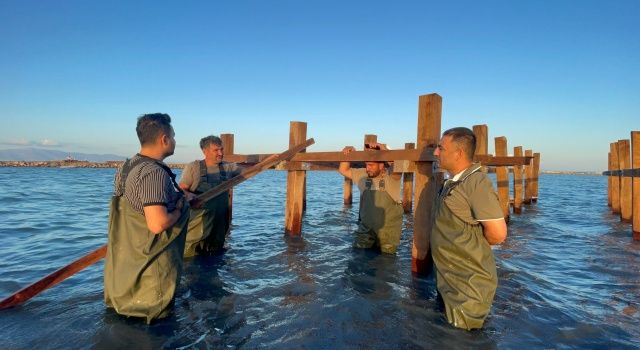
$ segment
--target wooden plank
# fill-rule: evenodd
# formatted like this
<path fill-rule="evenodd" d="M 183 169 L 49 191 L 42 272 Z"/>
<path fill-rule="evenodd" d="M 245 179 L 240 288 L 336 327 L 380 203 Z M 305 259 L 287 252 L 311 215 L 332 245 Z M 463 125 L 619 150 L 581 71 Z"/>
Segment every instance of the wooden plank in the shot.
<path fill-rule="evenodd" d="M 525 192 L 523 203 L 528 204 L 532 203 L 533 190 L 532 192 L 533 170 L 533 164 L 526 164 L 524 167 L 525 176 L 524 183 L 524 194 Z M 533 150 L 525 150 L 525 156 L 533 157 Z"/>
<path fill-rule="evenodd" d="M 612 205 L 612 197 L 611 199 L 612 193 L 611 195 L 612 187 L 612 178 L 609 176 L 607 180 L 608 182 L 607 192 L 608 196 L 608 206 L 611 207 Z M 612 163 L 611 152 L 608 152 L 608 171 L 611 171 L 612 169 Z"/>
<path fill-rule="evenodd" d="M 602 172 L 602 175 L 612 177 L 640 177 L 640 169 L 623 169 L 619 170 L 615 170 L 607 171 Z"/>
<path fill-rule="evenodd" d="M 509 183 L 508 170 L 506 166 L 497 166 L 496 169 L 496 174 L 498 197 L 505 221 L 509 222 L 510 213 L 509 210 Z M 496 156 L 506 156 L 508 152 L 507 149 L 507 141 L 506 137 L 502 136 L 500 137 L 495 137 L 495 148 Z"/>
<path fill-rule="evenodd" d="M 524 165 L 528 165 L 532 164 L 533 156 L 502 156 L 498 155 L 494 156 L 490 155 L 478 155 L 474 157 L 474 162 L 480 162 L 484 166 L 505 166 Z"/>
<path fill-rule="evenodd" d="M 40 280 L 26 287 L 4 299 L 0 303 L 0 310 L 16 306 L 28 300 L 34 296 L 47 289 L 56 285 L 69 277 L 100 260 L 104 257 L 106 253 L 107 245 L 105 244 L 99 248 L 48 275 Z"/>
<path fill-rule="evenodd" d="M 234 134 L 226 134 L 221 134 L 220 137 L 222 141 L 223 147 L 223 151 L 226 158 L 226 154 L 234 154 Z M 227 234 L 230 232 L 232 222 L 233 214 L 233 189 L 228 190 L 228 218 L 229 226 Z"/>
<path fill-rule="evenodd" d="M 612 213 L 620 213 L 620 176 L 612 176 Z M 612 156 L 612 168 L 615 172 L 615 170 L 620 170 L 619 166 L 618 155 L 618 147 L 617 142 L 612 142 L 614 143 L 610 143 L 610 152 Z"/>
<path fill-rule="evenodd" d="M 403 209 L 405 213 L 409 213 L 412 211 L 413 189 L 413 179 L 414 175 L 413 172 L 403 172 L 403 197 L 402 201 Z M 415 143 L 405 143 L 405 149 L 415 149 Z M 395 167 L 395 161 L 394 164 Z"/>
<path fill-rule="evenodd" d="M 198 201 L 206 201 L 217 196 L 231 188 L 245 181 L 261 172 L 269 169 L 281 162 L 290 159 L 298 152 L 304 150 L 315 142 L 313 138 L 312 138 L 292 147 L 282 153 L 273 155 L 259 163 L 251 167 L 244 170 L 238 175 L 203 193 L 198 196 Z"/>
<path fill-rule="evenodd" d="M 290 170 L 287 175 L 287 186 L 285 212 L 285 233 L 293 235 L 300 235 L 302 231 L 302 217 L 304 209 L 306 171 L 300 170 Z M 290 146 L 300 143 L 300 140 L 306 139 L 307 127 L 307 123 L 303 122 L 290 122 L 290 127 L 289 142 Z"/>
<path fill-rule="evenodd" d="M 632 199 L 633 214 L 632 215 L 632 222 L 633 240 L 640 240 L 640 174 L 633 178 L 632 185 L 633 190 Z M 640 131 L 632 131 L 631 134 L 632 153 L 631 162 L 631 167 L 640 172 Z"/>
<path fill-rule="evenodd" d="M 513 212 L 517 214 L 521 213 L 522 209 L 523 191 L 523 165 L 513 165 L 514 182 L 513 191 L 514 196 L 513 207 Z M 523 155 L 523 150 L 522 146 L 514 147 L 514 156 L 518 157 Z"/>
<path fill-rule="evenodd" d="M 624 222 L 632 222 L 632 177 L 620 177 L 620 219 Z M 618 141 L 618 155 L 619 169 L 626 169 L 631 166 L 630 149 L 630 140 L 626 139 Z"/>
<path fill-rule="evenodd" d="M 107 245 L 103 246 L 46 276 L 40 280 L 26 287 L 6 298 L 0 301 L 0 310 L 18 305 L 24 302 L 43 291 L 61 282 L 67 278 L 98 261 L 104 257 L 106 253 Z M 280 154 L 275 154 L 261 163 L 245 170 L 239 175 L 201 194 L 191 203 L 194 205 L 198 202 L 206 201 L 223 193 L 281 161 L 292 158 L 293 155 L 314 143 L 314 139 L 309 139 L 303 143 L 295 146 Z"/>
<path fill-rule="evenodd" d="M 484 172 L 492 172 L 492 170 L 487 167 L 504 166 L 529 165 L 532 164 L 533 156 L 504 156 L 482 155 L 476 155 L 474 158 L 474 162 L 482 163 Z M 394 165 L 393 172 L 399 173 L 406 172 L 415 172 L 415 162 L 407 160 L 395 160 Z"/>
<path fill-rule="evenodd" d="M 533 201 L 537 201 L 539 196 L 539 185 L 540 163 L 540 153 L 536 152 L 532 155 L 534 156 L 533 161 L 533 178 L 532 199 Z"/>
<path fill-rule="evenodd" d="M 307 162 L 339 162 L 344 161 L 355 162 L 359 161 L 362 162 L 369 161 L 373 162 L 380 161 L 397 161 L 406 160 L 415 161 L 432 162 L 436 160 L 433 155 L 434 147 L 432 145 L 422 150 L 408 150 L 368 151 L 354 151 L 346 155 L 341 152 L 311 152 L 298 154 L 290 161 Z M 246 155 L 235 154 L 224 157 L 226 161 L 246 164 L 257 163 L 267 158 L 271 154 L 254 154 Z"/>
<path fill-rule="evenodd" d="M 481 170 L 485 173 L 489 172 L 488 171 L 487 166 L 488 166 L 487 162 L 491 156 L 488 153 L 488 127 L 485 123 L 481 125 L 473 125 L 473 132 L 476 138 L 476 145 L 474 155 L 474 162 L 480 162 L 483 166 Z"/>
<path fill-rule="evenodd" d="M 416 171 L 414 179 L 415 187 L 414 230 L 412 252 L 412 269 L 413 273 L 429 275 L 432 269 L 432 261 L 428 253 L 430 245 L 429 236 L 432 225 L 432 207 L 435 203 L 439 187 L 443 180 L 442 173 L 433 173 L 433 163 L 429 161 L 421 161 L 416 164 Z M 417 143 L 417 152 L 429 152 L 433 156 L 433 150 L 428 151 L 427 147 L 437 145 L 440 137 L 441 128 L 442 99 L 438 94 L 420 95 L 418 108 Z"/>

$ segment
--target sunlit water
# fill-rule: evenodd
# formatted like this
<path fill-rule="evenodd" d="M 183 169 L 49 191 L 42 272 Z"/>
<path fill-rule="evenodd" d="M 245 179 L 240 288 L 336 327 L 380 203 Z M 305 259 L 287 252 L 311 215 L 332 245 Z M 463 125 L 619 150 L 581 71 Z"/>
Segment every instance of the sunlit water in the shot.
<path fill-rule="evenodd" d="M 401 245 L 396 256 L 387 256 L 367 251 L 355 251 L 350 247 L 357 214 L 357 200 L 351 208 L 342 205 L 342 179 L 336 172 L 311 172 L 308 176 L 307 206 L 301 239 L 283 235 L 286 172 L 267 171 L 235 188 L 233 226 L 226 253 L 216 257 L 187 259 L 172 317 L 149 325 L 119 316 L 103 307 L 102 260 L 17 308 L 0 311 L 0 349 L 65 348 L 141 349 L 145 348 L 350 349 L 489 348 L 640 348 L 640 242 L 632 241 L 630 224 L 624 224 L 607 208 L 606 177 L 593 176 L 542 175 L 540 181 L 540 200 L 511 218 L 508 241 L 494 250 L 499 270 L 499 285 L 491 314 L 482 330 L 467 332 L 449 327 L 437 304 L 434 279 L 411 275 L 412 217 L 406 215 Z M 0 168 L 0 298 L 7 296 L 105 243 L 109 202 L 112 185 L 113 169 Z"/>

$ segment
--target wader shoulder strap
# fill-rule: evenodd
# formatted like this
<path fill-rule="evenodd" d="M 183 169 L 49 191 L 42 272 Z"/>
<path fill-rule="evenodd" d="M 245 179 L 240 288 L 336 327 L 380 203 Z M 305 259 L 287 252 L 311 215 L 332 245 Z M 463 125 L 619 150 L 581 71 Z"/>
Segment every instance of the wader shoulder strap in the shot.
<path fill-rule="evenodd" d="M 125 183 L 130 171 L 140 164 L 147 162 L 151 163 L 155 163 L 163 169 L 170 177 L 175 188 L 178 192 L 183 193 L 182 189 L 179 186 L 175 180 L 176 176 L 169 167 L 163 164 L 152 158 L 138 154 L 139 158 L 133 161 L 131 159 L 127 159 L 123 165 L 121 173 L 120 181 L 119 185 L 121 189 L 123 189 L 122 193 L 124 194 L 124 189 Z"/>
<path fill-rule="evenodd" d="M 219 172 L 220 180 L 222 181 L 226 181 L 227 179 L 227 174 L 224 168 L 222 160 L 219 164 L 218 162 Z"/>
<path fill-rule="evenodd" d="M 439 197 L 445 197 L 449 195 L 453 189 L 465 181 L 468 177 L 476 172 L 482 168 L 479 164 L 474 164 L 464 171 L 459 180 L 455 181 L 451 180 L 446 180 L 443 185 L 440 189 L 439 193 Z"/>
<path fill-rule="evenodd" d="M 206 164 L 204 160 L 200 160 L 199 163 L 199 175 L 201 178 L 207 176 L 207 168 Z"/>

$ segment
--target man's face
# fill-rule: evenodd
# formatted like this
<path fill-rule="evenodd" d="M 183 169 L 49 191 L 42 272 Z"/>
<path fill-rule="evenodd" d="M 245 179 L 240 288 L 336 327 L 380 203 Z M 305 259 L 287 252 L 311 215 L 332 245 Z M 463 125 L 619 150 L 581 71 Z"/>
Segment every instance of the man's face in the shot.
<path fill-rule="evenodd" d="M 367 162 L 365 163 L 366 167 L 366 172 L 368 176 L 368 177 L 373 178 L 377 177 L 381 174 L 384 169 L 384 163 L 372 162 Z"/>
<path fill-rule="evenodd" d="M 176 144 L 175 137 L 175 133 L 173 129 L 174 128 L 171 128 L 170 133 L 164 138 L 162 139 L 166 140 L 164 142 L 165 150 L 164 155 L 165 153 L 165 158 L 170 156 L 174 154 Z"/>
<path fill-rule="evenodd" d="M 224 155 L 223 151 L 223 147 L 212 143 L 207 148 L 203 149 L 203 153 L 206 159 L 215 161 L 215 163 L 218 163 L 222 161 Z"/>
<path fill-rule="evenodd" d="M 453 170 L 457 161 L 461 155 L 461 152 L 459 148 L 452 140 L 452 135 L 447 135 L 442 137 L 438 145 L 434 151 L 434 156 L 438 159 L 440 168 L 448 171 Z"/>

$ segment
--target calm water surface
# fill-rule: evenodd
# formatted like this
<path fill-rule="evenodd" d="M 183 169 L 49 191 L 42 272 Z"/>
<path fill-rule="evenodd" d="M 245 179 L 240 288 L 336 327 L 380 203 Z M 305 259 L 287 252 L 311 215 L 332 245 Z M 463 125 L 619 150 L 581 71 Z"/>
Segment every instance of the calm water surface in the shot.
<path fill-rule="evenodd" d="M 233 226 L 226 253 L 216 257 L 187 259 L 172 317 L 149 326 L 137 320 L 129 320 L 104 309 L 101 261 L 18 307 L 0 312 L 0 349 L 64 348 L 131 349 L 157 348 L 336 349 L 505 348 L 640 348 L 640 242 L 632 242 L 630 225 L 620 223 L 607 207 L 606 177 L 590 176 L 542 175 L 539 202 L 512 216 L 507 243 L 495 248 L 500 281 L 492 311 L 483 329 L 467 333 L 450 327 L 437 307 L 434 279 L 413 277 L 411 271 L 412 216 L 405 216 L 403 237 L 396 257 L 352 250 L 350 245 L 357 215 L 357 202 L 351 208 L 342 206 L 342 178 L 335 172 L 313 172 L 308 175 L 307 207 L 301 239 L 283 236 L 286 173 L 269 170 L 235 188 Z M 114 169 L 0 168 L 0 298 L 8 295 L 105 243 L 109 200 Z"/>

